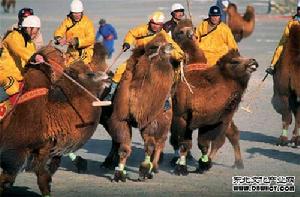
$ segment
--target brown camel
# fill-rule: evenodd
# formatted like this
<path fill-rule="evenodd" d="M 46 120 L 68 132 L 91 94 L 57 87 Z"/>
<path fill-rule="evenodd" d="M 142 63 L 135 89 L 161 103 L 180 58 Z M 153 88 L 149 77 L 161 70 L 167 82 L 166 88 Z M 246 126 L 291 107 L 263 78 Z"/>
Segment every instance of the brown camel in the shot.
<path fill-rule="evenodd" d="M 14 13 L 15 11 L 16 0 L 2 0 L 1 5 L 3 8 L 5 13 L 9 13 L 10 8 L 12 5 L 13 11 Z"/>
<path fill-rule="evenodd" d="M 144 141 L 145 155 L 145 160 L 141 163 L 139 172 L 140 174 L 139 180 L 143 180 L 154 177 L 152 172 L 157 171 L 160 154 L 164 147 L 171 124 L 172 110 L 164 111 L 163 107 L 171 89 L 173 83 L 174 71 L 172 66 L 169 61 L 170 57 L 171 45 L 167 42 L 162 34 L 158 34 L 154 39 L 145 46 L 134 50 L 132 55 L 128 62 L 126 70 L 122 77 L 113 101 L 113 109 L 111 117 L 109 121 L 109 132 L 115 145 L 118 144 L 119 164 L 115 171 L 114 181 L 126 181 L 126 172 L 124 169 L 127 160 L 131 153 L 131 143 L 132 127 L 137 127 L 141 132 L 142 137 Z"/>
<path fill-rule="evenodd" d="M 84 145 L 86 141 L 90 138 L 96 129 L 101 113 L 101 107 L 96 107 L 92 106 L 93 98 L 64 76 L 60 71 L 64 61 L 62 53 L 50 45 L 37 52 L 43 55 L 46 61 L 52 64 L 40 64 L 36 65 L 28 64 L 24 72 L 24 82 L 23 95 L 19 98 L 18 103 L 13 110 L 0 123 L 0 152 L 2 172 L 0 178 L 0 197 L 5 189 L 13 184 L 18 173 L 23 167 L 34 172 L 37 176 L 37 182 L 43 196 L 50 196 L 50 188 L 51 178 L 59 166 L 62 154 L 75 151 Z M 81 62 L 77 62 L 64 70 L 70 76 L 92 93 L 96 95 L 101 93 L 105 87 L 109 85 L 107 81 L 108 76 L 103 72 L 93 72 Z M 37 90 L 41 93 L 37 97 L 27 100 L 25 95 L 36 94 Z"/>
<path fill-rule="evenodd" d="M 186 156 L 192 145 L 192 131 L 198 128 L 198 146 L 202 152 L 202 156 L 199 160 L 198 172 L 201 173 L 207 170 L 211 167 L 211 160 L 219 148 L 224 144 L 225 136 L 229 138 L 234 148 L 235 154 L 235 165 L 242 168 L 242 161 L 240 156 L 239 139 L 239 132 L 233 122 L 232 118 L 241 100 L 243 94 L 247 86 L 251 74 L 258 66 L 256 60 L 241 57 L 237 51 L 231 51 L 218 61 L 216 65 L 210 68 L 206 69 L 199 67 L 192 68 L 186 67 L 184 73 L 187 80 L 191 85 L 193 93 L 191 93 L 185 82 L 179 82 L 173 100 L 173 111 L 172 132 L 174 143 L 179 145 L 179 157 L 175 169 L 175 174 L 180 175 L 188 175 L 186 160 Z M 212 147 L 210 155 L 208 156 L 209 143 L 212 142 Z"/>
<path fill-rule="evenodd" d="M 284 50 L 278 63 L 276 66 L 276 71 L 272 78 L 274 83 L 273 88 L 274 92 L 273 96 L 272 101 L 273 106 L 277 113 L 282 114 L 282 134 L 280 137 L 278 145 L 283 145 L 283 146 L 288 144 L 288 138 L 287 134 L 289 125 L 292 123 L 292 117 L 294 114 L 295 120 L 295 126 L 293 132 L 293 136 L 291 141 L 296 148 L 300 143 L 300 130 L 300 107 L 299 103 L 300 99 L 300 83 L 299 79 L 300 71 L 300 58 L 299 54 L 300 46 L 300 25 L 295 25 L 291 27 L 289 37 L 284 48 Z"/>
<path fill-rule="evenodd" d="M 252 33 L 254 31 L 255 23 L 255 11 L 253 6 L 249 5 L 247 6 L 246 11 L 242 17 L 238 12 L 236 4 L 230 3 L 226 11 L 228 15 L 228 18 L 227 23 L 231 30 L 233 34 L 236 41 L 239 42 L 244 38 L 249 37 Z"/>
<path fill-rule="evenodd" d="M 203 70 L 205 73 L 206 65 L 205 67 L 206 61 L 203 51 L 199 48 L 196 42 L 192 40 L 193 36 L 192 28 L 192 24 L 190 20 L 181 20 L 175 29 L 175 40 L 185 52 L 187 57 L 187 65 L 185 71 L 188 72 L 192 72 L 195 70 Z M 234 148 L 235 162 L 235 166 L 239 168 L 243 168 L 243 163 L 241 157 L 239 142 L 239 138 L 240 132 L 237 128 L 232 121 L 231 126 L 227 128 L 224 134 L 218 137 L 219 140 L 213 140 L 211 149 L 209 155 L 209 159 L 213 160 L 219 148 L 224 144 L 225 140 L 225 135 L 229 140 Z M 172 160 L 171 163 L 172 166 L 175 166 L 177 161 L 179 157 L 178 153 L 179 145 L 178 136 L 176 126 L 176 124 L 172 124 L 171 135 L 170 141 L 175 151 L 176 155 Z M 197 100 L 197 95 L 195 95 L 195 100 Z M 187 76 L 187 81 L 191 81 L 190 80 Z M 175 104 L 174 108 L 178 107 Z M 200 73 L 202 71 L 196 71 Z"/>

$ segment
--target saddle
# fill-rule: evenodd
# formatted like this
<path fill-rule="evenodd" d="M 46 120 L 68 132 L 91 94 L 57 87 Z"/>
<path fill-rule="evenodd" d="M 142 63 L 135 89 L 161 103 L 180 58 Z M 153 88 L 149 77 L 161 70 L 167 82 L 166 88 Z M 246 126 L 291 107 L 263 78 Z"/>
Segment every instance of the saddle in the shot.
<path fill-rule="evenodd" d="M 33 99 L 47 94 L 48 93 L 48 89 L 46 88 L 39 88 L 24 92 L 22 91 L 23 89 L 23 82 L 19 82 L 20 90 L 19 92 L 15 94 L 10 96 L 6 95 L 6 100 L 3 100 L 0 104 L 0 121 L 5 117 L 14 109 L 16 105 L 26 102 Z"/>

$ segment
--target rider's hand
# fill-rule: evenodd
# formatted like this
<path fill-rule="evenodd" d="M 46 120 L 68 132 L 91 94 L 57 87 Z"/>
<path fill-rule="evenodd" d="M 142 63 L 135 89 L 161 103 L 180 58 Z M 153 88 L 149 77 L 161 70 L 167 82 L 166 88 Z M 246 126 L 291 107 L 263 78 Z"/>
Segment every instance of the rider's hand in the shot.
<path fill-rule="evenodd" d="M 130 44 L 125 42 L 122 47 L 123 51 L 125 52 L 130 48 Z"/>

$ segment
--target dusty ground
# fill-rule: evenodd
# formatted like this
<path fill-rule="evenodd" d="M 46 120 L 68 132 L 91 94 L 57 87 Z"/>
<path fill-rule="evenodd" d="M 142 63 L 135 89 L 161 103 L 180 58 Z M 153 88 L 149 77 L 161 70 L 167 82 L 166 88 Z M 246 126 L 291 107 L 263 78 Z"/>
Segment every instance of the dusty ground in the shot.
<path fill-rule="evenodd" d="M 110 139 L 105 130 L 100 125 L 94 135 L 83 148 L 77 153 L 89 160 L 89 172 L 85 174 L 78 174 L 74 172 L 74 168 L 68 158 L 64 158 L 62 165 L 53 178 L 52 191 L 52 196 L 60 197 L 117 196 L 216 196 L 284 196 L 300 196 L 300 156 L 299 149 L 294 149 L 287 147 L 278 147 L 274 145 L 280 133 L 281 127 L 281 118 L 273 109 L 270 103 L 270 99 L 272 95 L 272 79 L 268 78 L 255 101 L 251 103 L 253 113 L 249 114 L 239 109 L 235 116 L 235 121 L 241 132 L 241 147 L 245 166 L 244 170 L 231 169 L 234 159 L 232 147 L 228 142 L 221 148 L 211 170 L 204 175 L 192 174 L 186 177 L 180 177 L 174 176 L 168 162 L 172 156 L 172 149 L 168 143 L 165 150 L 165 160 L 162 164 L 160 172 L 155 178 L 144 183 L 128 181 L 124 183 L 110 183 L 109 178 L 114 172 L 100 169 L 100 165 L 110 149 Z M 122 43 L 122 39 L 128 29 L 146 21 L 148 14 L 155 10 L 160 9 L 167 15 L 171 4 L 176 1 L 166 0 L 84 0 L 86 13 L 94 22 L 96 27 L 99 19 L 103 17 L 110 23 L 116 26 L 119 34 L 119 39 L 116 44 L 118 52 Z M 274 50 L 288 19 L 275 16 L 258 15 L 255 31 L 251 37 L 242 41 L 239 45 L 240 50 L 243 55 L 257 59 L 260 65 L 259 69 L 253 76 L 250 82 L 248 91 L 244 97 L 244 101 L 240 106 L 246 106 L 255 88 L 263 77 L 265 68 L 269 65 Z M 232 193 L 231 177 L 236 175 L 261 176 L 296 176 L 296 193 Z M 27 6 L 33 8 L 36 14 L 40 16 L 42 21 L 42 30 L 46 43 L 52 38 L 52 33 L 68 12 L 70 1 L 50 0 L 19 0 L 17 4 L 17 9 Z M 39 190 L 36 183 L 36 178 L 33 174 L 25 173 L 20 173 L 16 180 L 15 186 L 5 196 L 39 196 Z M 128 162 L 128 167 L 131 178 L 137 178 L 138 164 L 143 158 L 143 146 L 140 134 L 136 131 L 133 136 L 133 152 Z M 208 8 L 213 1 L 201 0 L 192 0 L 191 3 L 194 23 L 197 24 L 207 13 Z M 16 14 L 5 14 L 1 10 L 0 17 L 0 33 L 4 33 L 4 30 L 16 21 Z M 188 163 L 191 170 L 196 168 L 200 154 L 195 141 L 192 153 L 196 160 Z M 266 3 L 257 3 L 256 8 L 261 15 L 266 11 Z M 250 1 L 235 0 L 242 9 Z M 129 52 L 120 59 L 119 63 L 128 57 Z M 185 5 L 185 1 L 177 1 Z"/>

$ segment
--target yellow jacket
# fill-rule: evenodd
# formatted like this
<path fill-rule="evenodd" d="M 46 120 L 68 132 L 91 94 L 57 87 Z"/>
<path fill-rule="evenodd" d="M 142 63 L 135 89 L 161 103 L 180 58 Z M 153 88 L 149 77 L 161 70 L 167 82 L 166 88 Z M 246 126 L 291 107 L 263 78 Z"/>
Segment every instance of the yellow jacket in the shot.
<path fill-rule="evenodd" d="M 19 81 L 23 79 L 22 74 L 23 69 L 27 62 L 34 53 L 35 53 L 36 49 L 35 44 L 31 41 L 27 41 L 29 42 L 25 43 L 25 40 L 21 33 L 15 30 L 8 34 L 6 38 L 2 41 L 3 47 L 3 52 L 1 57 L 0 58 L 0 73 L 1 77 L 0 78 L 4 78 L 8 76 L 11 76 L 15 78 Z"/>
<path fill-rule="evenodd" d="M 93 51 L 95 39 L 95 32 L 93 23 L 87 16 L 83 15 L 81 20 L 80 21 L 73 24 L 72 18 L 68 17 L 67 17 L 56 30 L 54 33 L 54 37 L 57 37 L 66 38 L 67 41 L 71 41 L 72 39 L 77 37 L 79 42 L 78 48 L 76 49 L 69 47 L 68 50 L 71 55 L 69 61 L 68 59 L 68 63 L 70 63 L 74 61 L 79 59 L 79 57 L 82 57 L 84 62 L 87 64 L 91 62 L 93 54 Z"/>
<path fill-rule="evenodd" d="M 289 21 L 285 27 L 283 34 L 277 47 L 274 53 L 273 58 L 271 62 L 271 65 L 273 68 L 279 59 L 283 50 L 283 48 L 286 42 L 288 37 L 289 37 L 289 34 L 291 26 L 296 25 L 300 25 L 300 22 L 297 20 L 292 19 L 292 20 Z"/>
<path fill-rule="evenodd" d="M 221 22 L 215 29 L 208 33 L 208 20 L 203 20 L 198 26 L 196 32 L 196 36 L 198 37 L 199 41 L 199 47 L 204 51 L 205 57 L 206 55 L 208 65 L 212 66 L 215 65 L 219 58 L 220 58 L 224 55 L 231 49 L 238 49 L 238 47 L 235 41 L 230 29 L 225 23 Z"/>
<path fill-rule="evenodd" d="M 129 30 L 124 39 L 124 43 L 127 43 L 131 45 L 132 46 L 137 47 L 144 46 L 148 43 L 155 37 L 156 33 L 154 33 L 149 30 L 148 25 L 149 24 L 144 24 Z M 179 61 L 181 61 L 183 58 L 184 57 L 184 53 L 178 45 L 178 44 L 174 42 L 170 35 L 165 32 L 165 30 L 161 30 L 160 32 L 156 32 L 158 33 L 162 33 L 165 37 L 168 42 L 171 43 L 174 48 L 174 50 L 172 50 L 172 52 L 171 56 L 175 59 Z"/>

